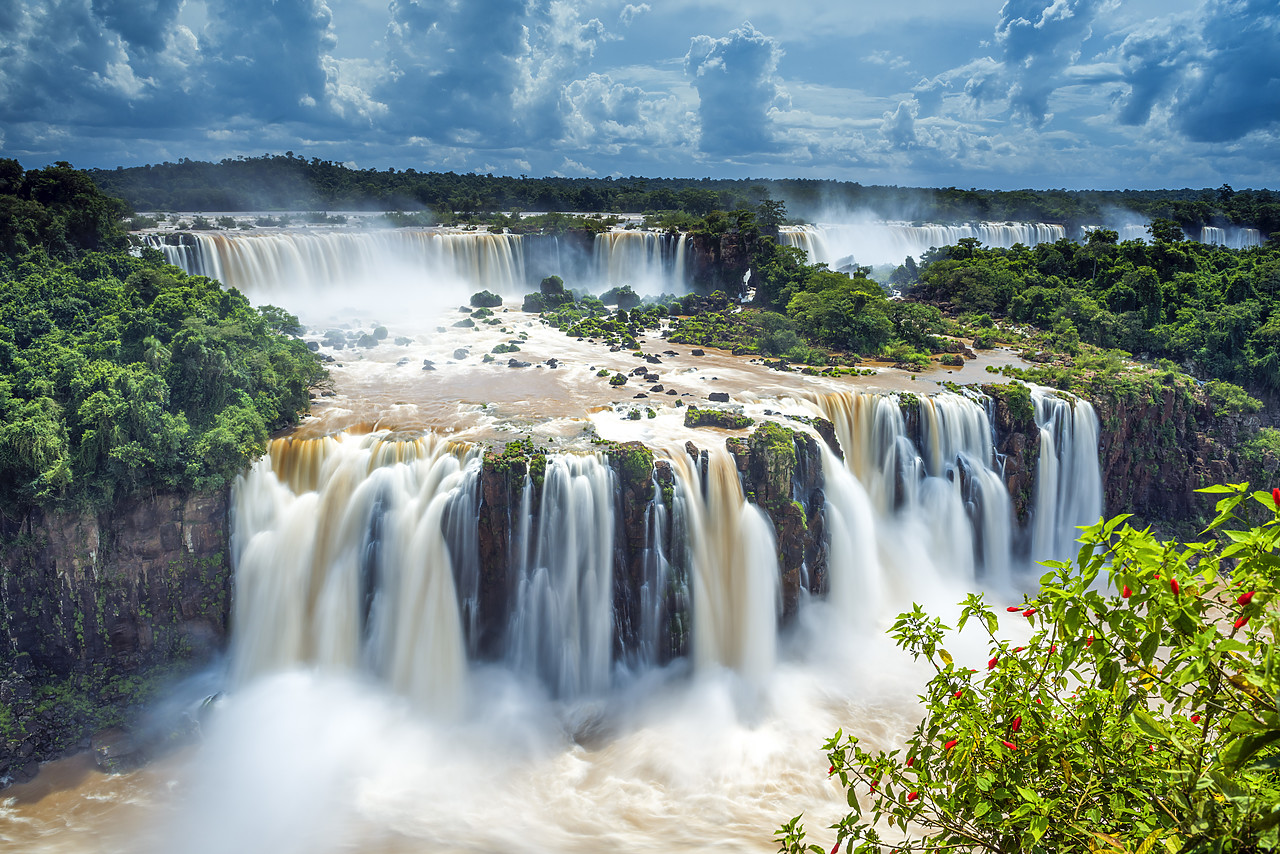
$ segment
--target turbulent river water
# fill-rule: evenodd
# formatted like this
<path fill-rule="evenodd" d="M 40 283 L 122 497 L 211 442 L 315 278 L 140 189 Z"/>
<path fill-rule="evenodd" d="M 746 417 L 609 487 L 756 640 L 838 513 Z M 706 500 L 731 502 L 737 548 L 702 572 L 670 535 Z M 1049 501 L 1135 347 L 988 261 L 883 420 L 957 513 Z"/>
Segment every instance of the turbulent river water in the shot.
<path fill-rule="evenodd" d="M 236 483 L 231 525 L 235 587 L 230 650 L 199 684 L 176 688 L 177 703 L 222 690 L 203 720 L 201 742 L 128 775 L 105 777 L 77 758 L 45 769 L 35 783 L 4 792 L 0 842 L 12 850 L 155 852 L 770 851 L 775 826 L 803 811 L 817 842 L 846 808 L 843 792 L 826 778 L 821 743 L 840 727 L 874 745 L 895 745 L 914 725 L 920 672 L 882 633 L 897 612 L 916 602 L 943 614 L 970 589 L 1016 598 L 1035 576 L 1035 561 L 1069 554 L 1075 529 L 1101 513 L 1097 420 L 1089 404 L 1037 388 L 1033 395 L 1041 452 L 1030 521 L 1019 523 L 1004 484 L 987 399 L 941 390 L 941 379 L 978 380 L 982 365 L 1016 361 L 1006 352 L 917 379 L 891 370 L 855 381 L 785 374 L 716 350 L 700 357 L 653 334 L 641 349 L 660 358 L 662 392 L 637 399 L 637 385 L 614 388 L 598 375 L 636 368 L 634 355 L 566 337 L 516 309 L 528 274 L 520 243 L 477 234 L 278 233 L 163 246 L 173 263 L 226 278 L 256 301 L 295 308 L 312 330 L 390 328 L 379 347 L 332 349 L 335 394 Z M 794 416 L 832 421 L 842 457 L 820 442 L 830 589 L 825 597 L 802 596 L 796 618 L 781 628 L 780 574 L 772 523 L 747 497 L 721 430 L 684 428 L 679 402 L 704 402 L 712 391 L 728 393 L 734 409 L 804 430 Z M 542 485 L 527 481 L 501 524 L 510 549 L 501 636 L 481 655 L 476 618 L 480 582 L 479 443 L 529 436 L 551 451 Z M 625 636 L 614 606 L 614 559 L 619 526 L 616 476 L 592 442 L 641 440 L 671 466 L 675 484 L 645 507 L 644 576 Z M 667 236 L 630 234 L 606 239 L 569 284 L 599 290 L 648 277 L 669 293 L 685 289 L 683 245 Z M 497 326 L 453 327 L 469 294 L 484 287 L 508 298 Z M 495 344 L 511 341 L 527 368 L 480 360 Z M 672 633 L 688 635 L 682 654 L 670 655 Z M 685 452 L 689 440 L 708 452 L 700 463 Z"/>

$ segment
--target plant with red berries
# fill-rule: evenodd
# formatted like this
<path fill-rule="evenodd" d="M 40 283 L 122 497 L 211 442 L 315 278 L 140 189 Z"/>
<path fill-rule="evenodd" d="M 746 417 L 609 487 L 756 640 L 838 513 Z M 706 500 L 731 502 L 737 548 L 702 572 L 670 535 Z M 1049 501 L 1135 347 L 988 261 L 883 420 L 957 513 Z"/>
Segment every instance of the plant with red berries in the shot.
<path fill-rule="evenodd" d="M 983 672 L 956 664 L 943 645 L 951 630 L 917 608 L 899 616 L 891 632 L 900 646 L 935 669 L 922 697 L 927 713 L 901 749 L 872 752 L 839 731 L 825 746 L 836 779 L 846 790 L 851 811 L 835 826 L 835 851 L 1130 852 L 1248 852 L 1280 849 L 1280 662 L 1271 656 L 1280 618 L 1271 604 L 1280 588 L 1280 510 L 1271 492 L 1251 492 L 1244 484 L 1203 489 L 1222 496 L 1204 542 L 1165 542 L 1125 525 L 1125 515 L 1087 528 L 1075 563 L 1051 562 L 1039 592 L 1002 619 L 1032 622 L 1033 635 L 1016 646 L 1003 639 L 1000 618 L 976 593 L 963 603 L 956 631 L 977 625 L 988 637 L 991 660 Z M 826 848 L 804 844 L 799 816 L 777 833 L 783 854 L 826 853 Z M 1235 530 L 1236 511 L 1248 500 L 1268 507 L 1271 518 L 1258 527 Z"/>

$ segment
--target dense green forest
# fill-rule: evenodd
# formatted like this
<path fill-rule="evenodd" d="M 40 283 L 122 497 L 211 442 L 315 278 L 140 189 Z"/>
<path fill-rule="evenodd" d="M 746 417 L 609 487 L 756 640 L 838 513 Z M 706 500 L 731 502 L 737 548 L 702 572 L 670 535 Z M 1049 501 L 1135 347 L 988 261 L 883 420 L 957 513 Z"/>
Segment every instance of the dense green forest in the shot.
<path fill-rule="evenodd" d="M 752 206 L 768 198 L 783 200 L 796 215 L 811 218 L 832 207 L 871 212 L 883 218 L 951 222 L 976 220 L 1056 222 L 1075 227 L 1103 223 L 1126 211 L 1144 219 L 1169 218 L 1188 230 L 1211 224 L 1256 227 L 1265 235 L 1280 230 L 1280 193 L 1268 190 L 1199 189 L 1144 191 L 991 190 L 948 188 L 909 188 L 815 179 L 539 178 L 397 170 L 355 169 L 330 161 L 287 154 L 229 159 L 217 163 L 190 161 L 88 172 L 104 193 L 126 199 L 136 210 L 236 211 L 253 210 L 432 210 L 445 217 L 459 212 L 536 211 L 619 212 L 682 211 L 698 216 Z"/>
<path fill-rule="evenodd" d="M 1119 241 L 1115 232 L 1103 229 L 1092 232 L 1084 243 L 1068 241 L 1007 249 L 984 249 L 971 240 L 930 253 L 915 277 L 904 268 L 897 274 L 917 297 L 964 312 L 982 312 L 1051 331 L 1058 348 L 1072 354 L 1080 341 L 1184 364 L 1202 378 L 1216 377 L 1270 393 L 1280 392 L 1280 239 L 1253 250 L 1232 250 L 1186 241 L 1174 223 L 1156 220 L 1152 227 L 1153 242 Z"/>
<path fill-rule="evenodd" d="M 324 378 L 324 370 L 304 343 L 286 333 L 300 331 L 296 319 L 277 308 L 255 309 L 241 294 L 207 278 L 187 276 L 152 249 L 131 255 L 119 218 L 126 207 L 100 193 L 87 177 L 63 164 L 25 172 L 14 160 L 0 161 L 0 233 L 5 241 L 0 259 L 0 499 L 10 506 L 84 506 L 157 489 L 218 487 L 264 451 L 269 431 L 293 422 L 309 408 L 309 389 Z"/>

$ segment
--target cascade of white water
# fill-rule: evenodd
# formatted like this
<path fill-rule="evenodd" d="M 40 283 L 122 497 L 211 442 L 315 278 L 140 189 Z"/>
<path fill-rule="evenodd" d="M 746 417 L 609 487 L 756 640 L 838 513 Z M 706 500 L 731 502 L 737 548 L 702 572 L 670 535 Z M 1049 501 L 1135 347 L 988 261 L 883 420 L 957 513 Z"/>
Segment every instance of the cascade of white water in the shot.
<path fill-rule="evenodd" d="M 685 251 L 686 235 L 677 236 L 651 231 L 615 230 L 600 233 L 594 236 L 593 251 L 596 283 L 602 287 L 630 285 L 641 294 L 657 294 L 674 291 L 682 294 L 687 288 L 685 276 Z"/>
<path fill-rule="evenodd" d="M 687 606 L 688 586 L 677 582 L 677 576 L 666 550 L 667 536 L 671 526 L 671 510 L 664 501 L 661 486 L 655 477 L 652 481 L 654 499 L 646 506 L 644 519 L 645 543 L 640 559 L 641 581 L 639 590 L 638 647 L 631 656 L 633 666 L 641 670 L 660 664 L 670 653 L 671 620 L 680 620 L 681 610 Z"/>
<path fill-rule="evenodd" d="M 209 276 L 251 294 L 264 295 L 282 288 L 305 288 L 317 291 L 357 287 L 362 283 L 402 282 L 427 286 L 438 280 L 462 282 L 513 298 L 526 292 L 543 272 L 560 274 L 570 285 L 602 290 L 614 285 L 630 284 L 642 293 L 686 292 L 686 237 L 646 231 L 612 231 L 595 235 L 591 261 L 585 269 L 571 253 L 562 255 L 560 237 L 481 232 L 454 232 L 422 229 L 291 231 L 258 234 L 184 233 L 177 243 L 171 235 L 148 234 L 146 244 L 163 252 L 167 261 L 192 274 Z M 539 260 L 532 265 L 527 259 L 531 252 Z"/>
<path fill-rule="evenodd" d="M 780 577 L 772 523 L 758 507 L 745 501 L 733 457 L 722 446 L 708 451 L 704 468 L 680 452 L 670 457 L 677 475 L 677 514 L 688 537 L 693 658 L 696 667 L 727 666 L 757 681 L 771 670 L 777 654 L 777 627 L 780 605 Z"/>
<path fill-rule="evenodd" d="M 514 669 L 537 678 L 558 696 L 566 698 L 603 693 L 610 685 L 613 629 L 612 590 L 614 531 L 614 477 L 603 457 L 554 455 L 547 459 L 536 541 L 524 540 L 525 552 L 516 556 L 515 596 L 508 642 L 508 660 Z"/>
<path fill-rule="evenodd" d="M 461 695 L 466 655 L 448 539 L 475 540 L 475 524 L 454 505 L 473 503 L 479 462 L 476 456 L 434 437 L 391 443 L 378 435 L 302 441 L 276 440 L 269 453 L 236 485 L 232 548 L 237 587 L 234 608 L 233 674 L 239 682 L 265 672 L 308 663 L 325 670 L 367 669 L 383 677 L 422 708 L 438 712 L 453 711 Z"/>
<path fill-rule="evenodd" d="M 190 233 L 182 239 L 194 245 L 172 245 L 159 235 L 147 235 L 148 244 L 165 252 L 166 260 L 192 274 L 209 276 L 250 293 L 266 293 L 281 287 L 308 287 L 316 290 L 354 287 L 361 283 L 420 278 L 423 283 L 440 278 L 480 284 L 504 295 L 519 295 L 527 288 L 522 236 L 481 232 L 458 233 L 413 229 L 364 231 L 295 231 L 267 234 L 224 235 L 213 233 Z"/>
<path fill-rule="evenodd" d="M 1023 554 L 1000 461 L 994 452 L 990 417 L 981 403 L 950 393 L 910 400 L 892 394 L 823 394 L 812 400 L 818 411 L 834 425 L 848 472 L 858 480 L 858 489 L 838 485 L 838 476 L 827 476 L 828 518 L 840 517 L 832 534 L 832 591 L 839 589 L 842 565 L 834 560 L 840 526 L 865 532 L 868 505 L 879 536 L 880 562 L 888 566 L 929 565 L 956 584 L 968 584 L 976 579 L 999 589 L 1013 580 L 1016 554 Z M 1072 526 L 1095 520 L 1101 511 L 1100 476 L 1097 457 L 1097 423 L 1091 407 L 1075 405 L 1042 388 L 1034 391 L 1041 430 L 1041 454 L 1037 476 L 1036 513 L 1030 535 L 1030 562 L 1059 556 L 1077 535 Z M 1070 482 L 1057 473 L 1069 465 Z M 863 544 L 870 540 L 865 533 L 852 539 Z"/>
<path fill-rule="evenodd" d="M 1233 249 L 1241 249 L 1259 246 L 1263 243 L 1260 231 L 1252 228 L 1203 226 L 1200 234 L 1199 243 L 1218 245 Z"/>
<path fill-rule="evenodd" d="M 1037 471 L 1032 539 L 1032 555 L 1034 559 L 1069 560 L 1075 553 L 1076 527 L 1095 523 L 1100 518 L 1103 508 L 1101 475 L 1098 460 L 1099 422 L 1093 408 L 1087 401 L 1033 385 L 1032 392 L 1036 422 L 1040 430 L 1040 451 Z"/>
<path fill-rule="evenodd" d="M 805 249 L 812 263 L 820 262 L 838 268 L 854 263 L 866 265 L 900 264 L 908 255 L 917 259 L 931 248 L 953 245 L 963 238 L 973 238 L 992 248 L 1009 248 L 1019 243 L 1029 246 L 1066 238 L 1066 229 L 1062 225 L 1041 223 L 985 222 L 959 225 L 917 224 L 889 221 L 870 221 L 856 224 L 827 224 L 783 227 L 780 231 L 781 243 Z"/>

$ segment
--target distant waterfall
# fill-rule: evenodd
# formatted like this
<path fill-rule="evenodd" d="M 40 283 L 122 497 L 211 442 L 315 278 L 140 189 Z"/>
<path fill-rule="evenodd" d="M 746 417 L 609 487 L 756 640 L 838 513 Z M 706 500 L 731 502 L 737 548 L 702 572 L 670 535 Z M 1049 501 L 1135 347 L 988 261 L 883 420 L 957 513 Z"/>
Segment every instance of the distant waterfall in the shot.
<path fill-rule="evenodd" d="M 1029 246 L 1066 238 L 1066 229 L 1063 225 L 1042 223 L 986 222 L 954 226 L 886 221 L 872 221 L 858 224 L 783 226 L 779 234 L 782 244 L 803 249 L 813 263 L 825 263 L 835 270 L 853 264 L 867 265 L 900 264 L 909 256 L 917 259 L 931 248 L 953 245 L 963 238 L 975 238 L 984 245 L 995 248 L 1009 248 L 1018 243 Z"/>
<path fill-rule="evenodd" d="M 314 230 L 264 233 L 189 232 L 145 235 L 146 244 L 163 252 L 167 261 L 194 275 L 208 276 L 255 296 L 270 296 L 271 291 L 286 288 L 334 292 L 393 282 L 410 289 L 430 287 L 438 283 L 461 283 L 473 289 L 486 288 L 511 299 L 535 288 L 542 277 L 559 274 L 568 286 L 598 293 L 616 285 L 629 284 L 640 294 L 685 293 L 687 289 L 686 236 L 625 229 L 597 234 L 585 251 L 567 245 L 560 236 L 422 229 L 344 230 Z"/>
<path fill-rule="evenodd" d="M 1263 242 L 1261 231 L 1252 228 L 1204 226 L 1200 231 L 1199 242 L 1206 244 L 1218 245 L 1233 249 L 1242 249 L 1261 246 Z"/>
<path fill-rule="evenodd" d="M 1007 249 L 1019 244 L 1031 247 L 1041 243 L 1053 243 L 1068 236 L 1065 226 L 1045 223 L 986 222 L 961 225 L 916 224 L 887 221 L 872 221 L 857 224 L 785 226 L 780 229 L 780 243 L 804 250 L 812 263 L 827 263 L 833 270 L 856 264 L 863 265 L 900 264 L 909 256 L 917 260 L 930 249 L 954 245 L 962 238 L 974 238 L 986 247 Z M 1259 230 L 1251 228 L 1204 226 L 1199 233 L 1187 235 L 1202 242 L 1237 249 L 1259 246 L 1263 241 Z M 1146 240 L 1150 237 L 1146 224 L 1128 223 L 1117 228 L 1120 240 Z M 1085 233 L 1098 226 L 1086 226 Z"/>

